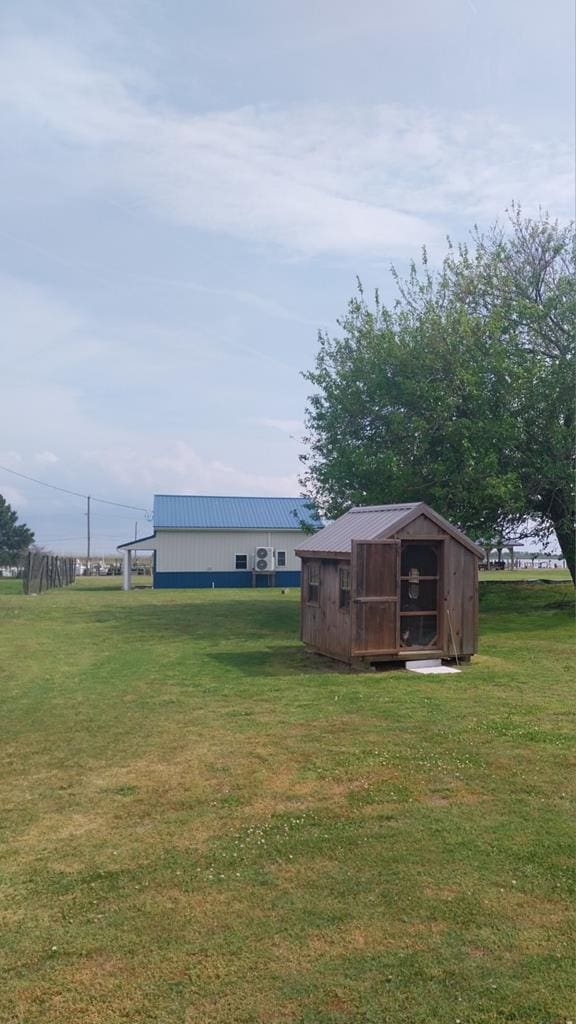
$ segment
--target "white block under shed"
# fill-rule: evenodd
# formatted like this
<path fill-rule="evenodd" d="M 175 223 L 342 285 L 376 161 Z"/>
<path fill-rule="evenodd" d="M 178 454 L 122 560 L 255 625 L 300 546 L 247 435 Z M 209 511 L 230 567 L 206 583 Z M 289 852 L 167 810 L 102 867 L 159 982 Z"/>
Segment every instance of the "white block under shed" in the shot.
<path fill-rule="evenodd" d="M 416 672 L 420 674 L 445 674 L 460 673 L 460 669 L 442 665 L 441 659 L 431 659 L 427 660 L 422 660 L 406 661 L 405 668 L 409 671 Z"/>

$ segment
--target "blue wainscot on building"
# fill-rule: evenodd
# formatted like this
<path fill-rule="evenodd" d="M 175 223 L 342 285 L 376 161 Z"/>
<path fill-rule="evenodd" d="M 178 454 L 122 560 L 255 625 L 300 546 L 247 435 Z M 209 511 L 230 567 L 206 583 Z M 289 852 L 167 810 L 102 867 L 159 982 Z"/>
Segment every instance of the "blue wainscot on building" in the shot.
<path fill-rule="evenodd" d="M 307 537 L 306 527 L 318 527 L 318 523 L 305 498 L 204 496 L 184 495 L 155 495 L 154 500 L 154 531 L 152 535 L 119 545 L 125 557 L 124 587 L 129 590 L 131 573 L 131 552 L 137 550 L 154 552 L 153 586 L 157 588 L 182 588 L 300 586 L 300 561 L 293 552 Z"/>

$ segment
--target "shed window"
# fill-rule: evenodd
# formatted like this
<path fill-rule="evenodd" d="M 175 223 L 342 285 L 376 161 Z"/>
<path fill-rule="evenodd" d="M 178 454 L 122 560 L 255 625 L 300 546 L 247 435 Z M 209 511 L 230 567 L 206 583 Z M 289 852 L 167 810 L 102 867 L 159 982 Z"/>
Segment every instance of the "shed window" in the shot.
<path fill-rule="evenodd" d="M 339 569 L 339 609 L 348 609 L 350 606 L 350 569 Z"/>
<path fill-rule="evenodd" d="M 320 569 L 318 564 L 310 564 L 308 567 L 307 581 L 308 585 L 307 592 L 307 599 L 309 604 L 318 604 L 319 600 L 320 574 Z"/>
<path fill-rule="evenodd" d="M 278 550 L 276 553 L 276 563 L 278 567 L 286 567 L 286 552 Z"/>
<path fill-rule="evenodd" d="M 248 558 L 247 554 L 235 554 L 235 570 L 246 570 L 248 566 Z"/>

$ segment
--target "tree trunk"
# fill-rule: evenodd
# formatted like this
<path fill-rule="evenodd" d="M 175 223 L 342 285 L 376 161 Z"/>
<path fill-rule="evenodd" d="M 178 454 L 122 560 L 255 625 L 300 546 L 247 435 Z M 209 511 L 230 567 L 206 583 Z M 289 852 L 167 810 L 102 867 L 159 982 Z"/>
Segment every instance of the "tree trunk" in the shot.
<path fill-rule="evenodd" d="M 557 522 L 552 513 L 551 518 L 561 551 L 571 575 L 573 583 L 576 583 L 576 538 L 574 530 L 566 516 L 559 517 Z"/>

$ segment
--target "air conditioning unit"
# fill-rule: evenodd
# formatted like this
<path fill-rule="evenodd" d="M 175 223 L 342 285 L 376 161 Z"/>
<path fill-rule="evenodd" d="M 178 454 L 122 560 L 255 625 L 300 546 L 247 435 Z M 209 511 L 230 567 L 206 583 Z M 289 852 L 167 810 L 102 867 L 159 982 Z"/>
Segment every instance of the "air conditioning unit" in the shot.
<path fill-rule="evenodd" d="M 257 572 L 273 572 L 275 568 L 274 549 L 271 547 L 266 547 L 262 546 L 257 548 L 255 552 L 254 565 L 254 570 Z"/>

